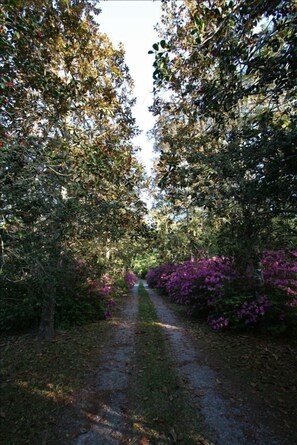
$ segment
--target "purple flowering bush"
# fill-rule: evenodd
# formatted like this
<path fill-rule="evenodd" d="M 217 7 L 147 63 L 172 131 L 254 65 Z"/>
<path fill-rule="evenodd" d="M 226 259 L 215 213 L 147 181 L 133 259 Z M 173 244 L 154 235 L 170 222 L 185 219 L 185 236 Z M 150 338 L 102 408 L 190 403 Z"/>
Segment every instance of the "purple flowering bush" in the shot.
<path fill-rule="evenodd" d="M 135 274 L 130 271 L 124 274 L 124 276 L 115 278 L 108 274 L 102 275 L 100 281 L 93 280 L 90 284 L 92 291 L 97 293 L 98 297 L 102 302 L 104 309 L 104 319 L 109 320 L 113 315 L 115 309 L 117 305 L 117 301 L 119 298 L 127 295 L 127 291 L 137 282 L 137 278 Z"/>
<path fill-rule="evenodd" d="M 137 280 L 137 276 L 131 271 L 127 271 L 124 276 L 124 280 L 129 288 L 133 287 L 136 284 Z"/>
<path fill-rule="evenodd" d="M 264 281 L 272 303 L 270 313 L 272 319 L 273 317 L 274 322 L 280 324 L 284 329 L 289 326 L 297 326 L 297 251 L 265 251 L 262 260 Z"/>
<path fill-rule="evenodd" d="M 172 263 L 167 263 L 153 268 L 149 270 L 146 276 L 146 278 L 147 282 L 150 287 L 160 289 L 161 291 L 166 292 L 166 288 L 167 282 L 171 275 L 176 269 L 177 267 L 178 266 Z"/>
<path fill-rule="evenodd" d="M 236 277 L 232 263 L 230 259 L 223 257 L 215 257 L 211 258 L 205 258 L 195 261 L 187 261 L 177 266 L 176 270 L 170 276 L 167 281 L 166 290 L 171 301 L 189 306 L 189 314 L 196 313 L 207 315 L 212 311 L 212 308 L 216 306 L 217 302 L 223 298 L 225 291 L 225 286 L 232 281 Z"/>
<path fill-rule="evenodd" d="M 265 294 L 252 300 L 244 302 L 237 311 L 238 318 L 243 320 L 245 324 L 256 323 L 260 318 L 264 316 L 268 308 L 272 306 L 272 303 Z"/>
<path fill-rule="evenodd" d="M 208 319 L 208 323 L 214 331 L 215 330 L 220 330 L 229 326 L 229 319 L 224 317 L 222 314 L 221 316 L 215 317 L 211 317 Z"/>
<path fill-rule="evenodd" d="M 288 252 L 282 251 L 266 251 L 263 255 L 262 261 L 263 267 L 263 273 L 265 282 L 281 290 L 290 297 L 297 298 L 297 251 L 292 251 Z"/>
<path fill-rule="evenodd" d="M 194 261 L 186 261 L 177 265 L 165 264 L 150 270 L 147 276 L 147 280 L 150 287 L 155 287 L 164 291 L 173 302 L 187 306 L 189 315 L 197 315 L 205 320 L 215 330 L 226 328 L 233 328 L 260 327 L 266 330 L 280 332 L 297 328 L 297 251 L 265 251 L 262 256 L 263 286 L 256 290 L 250 280 L 248 270 L 245 276 L 238 275 L 234 261 L 230 258 L 222 257 L 204 258 Z"/>

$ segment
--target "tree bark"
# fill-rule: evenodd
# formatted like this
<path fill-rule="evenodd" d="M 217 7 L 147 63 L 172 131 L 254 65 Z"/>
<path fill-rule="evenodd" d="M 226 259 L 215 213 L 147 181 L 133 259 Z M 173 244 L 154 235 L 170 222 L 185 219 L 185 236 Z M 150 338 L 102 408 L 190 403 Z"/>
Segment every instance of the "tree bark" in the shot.
<path fill-rule="evenodd" d="M 55 301 L 54 295 L 55 291 L 54 287 L 51 283 L 47 282 L 45 285 L 45 293 L 43 303 L 41 319 L 39 329 L 39 333 L 38 338 L 41 340 L 50 340 L 54 337 L 55 333 L 54 326 Z"/>

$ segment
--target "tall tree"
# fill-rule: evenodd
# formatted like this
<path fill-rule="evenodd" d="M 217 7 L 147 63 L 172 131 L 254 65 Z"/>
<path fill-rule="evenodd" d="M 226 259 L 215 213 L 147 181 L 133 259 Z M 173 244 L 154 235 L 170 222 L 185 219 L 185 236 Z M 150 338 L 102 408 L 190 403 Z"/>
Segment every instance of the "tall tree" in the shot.
<path fill-rule="evenodd" d="M 229 249 L 256 266 L 259 248 L 270 241 L 271 231 L 275 219 L 280 217 L 289 219 L 288 230 L 292 230 L 292 220 L 296 218 L 296 204 L 297 160 L 295 148 L 296 144 L 296 117 L 294 113 L 294 103 L 296 96 L 296 53 L 297 49 L 296 28 L 296 5 L 293 1 L 221 0 L 198 2 L 189 0 L 183 4 L 176 2 L 163 2 L 164 12 L 160 29 L 160 42 L 153 45 L 155 90 L 155 100 L 152 111 L 159 117 L 154 131 L 157 149 L 160 153 L 157 175 L 159 185 L 173 203 L 184 194 L 194 205 L 204 207 L 221 220 Z"/>
<path fill-rule="evenodd" d="M 2 95 L 1 142 L 1 195 L 2 279 L 8 294 L 14 282 L 25 282 L 30 277 L 39 281 L 43 299 L 43 313 L 41 325 L 41 337 L 51 337 L 53 333 L 55 298 L 58 293 L 57 271 L 63 266 L 63 259 L 68 251 L 77 258 L 83 255 L 94 259 L 107 243 L 119 241 L 125 232 L 132 233 L 143 227 L 144 206 L 139 197 L 142 178 L 142 170 L 136 159 L 132 139 L 137 132 L 131 110 L 134 100 L 131 94 L 132 82 L 125 64 L 123 48 L 115 49 L 106 35 L 102 33 L 94 18 L 99 11 L 94 0 L 52 1 L 44 3 L 38 0 L 31 1 L 5 0 L 0 8 L 1 32 L 0 38 L 1 52 L 0 68 Z"/>

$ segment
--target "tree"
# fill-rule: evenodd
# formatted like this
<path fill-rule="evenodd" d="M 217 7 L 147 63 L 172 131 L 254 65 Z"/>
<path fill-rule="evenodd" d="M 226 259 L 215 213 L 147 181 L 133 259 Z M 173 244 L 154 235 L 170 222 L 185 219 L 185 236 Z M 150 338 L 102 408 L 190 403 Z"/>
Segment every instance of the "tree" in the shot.
<path fill-rule="evenodd" d="M 157 180 L 167 198 L 174 203 L 183 197 L 191 201 L 192 205 L 205 208 L 220 221 L 225 240 L 224 249 L 237 255 L 245 268 L 248 261 L 257 270 L 259 250 L 271 242 L 271 230 L 278 226 L 275 222 L 279 217 L 288 219 L 287 229 L 293 237 L 292 220 L 296 219 L 296 182 L 297 160 L 295 151 L 296 141 L 296 120 L 293 103 L 296 92 L 296 22 L 295 18 L 296 8 L 295 2 L 275 0 L 271 2 L 218 0 L 201 2 L 188 1 L 181 5 L 176 2 L 164 2 L 160 43 L 153 45 L 154 61 L 155 99 L 152 110 L 158 119 L 154 132 L 160 157 L 157 169 Z"/>
<path fill-rule="evenodd" d="M 0 63 L 2 96 L 1 141 L 1 198 L 2 280 L 7 302 L 8 296 L 21 283 L 22 289 L 12 307 L 28 305 L 30 282 L 44 302 L 40 333 L 42 338 L 52 337 L 55 301 L 59 296 L 64 282 L 59 270 L 70 263 L 65 258 L 73 258 L 74 264 L 81 257 L 100 273 L 107 267 L 108 259 L 100 254 L 108 243 L 118 244 L 124 234 L 132 234 L 143 228 L 144 206 L 139 197 L 143 176 L 142 169 L 136 160 L 132 140 L 137 131 L 131 110 L 135 99 L 131 96 L 132 82 L 125 64 L 123 48 L 115 49 L 106 35 L 102 34 L 93 17 L 99 12 L 95 1 L 87 0 L 60 1 L 51 2 L 6 0 L 0 8 L 2 57 Z"/>

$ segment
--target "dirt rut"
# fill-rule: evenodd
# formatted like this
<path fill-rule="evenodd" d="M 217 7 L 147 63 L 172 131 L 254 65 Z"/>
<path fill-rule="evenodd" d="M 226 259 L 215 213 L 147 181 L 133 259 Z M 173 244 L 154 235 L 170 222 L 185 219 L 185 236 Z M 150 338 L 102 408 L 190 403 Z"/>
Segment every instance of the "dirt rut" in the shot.
<path fill-rule="evenodd" d="M 103 342 L 101 349 L 102 364 L 92 378 L 92 384 L 81 393 L 76 401 L 76 417 L 68 429 L 73 432 L 68 433 L 69 440 L 65 443 L 73 445 L 116 445 L 128 442 L 129 430 L 129 419 L 125 418 L 128 411 L 127 391 L 135 354 L 134 347 L 135 326 L 138 310 L 138 286 L 136 285 L 132 290 L 122 314 L 119 324 L 115 326 Z"/>
<path fill-rule="evenodd" d="M 236 386 L 218 370 L 213 368 L 205 353 L 201 353 L 198 342 L 194 340 L 188 328 L 162 300 L 160 296 L 144 285 L 155 307 L 159 320 L 158 324 L 163 330 L 168 342 L 175 368 L 184 385 L 190 406 L 195 406 L 200 419 L 197 431 L 203 440 L 199 442 L 214 445 L 296 445 L 297 441 L 292 438 L 285 437 L 277 427 L 278 422 L 274 413 L 269 411 L 265 405 L 252 400 L 244 388 Z M 132 290 L 118 324 L 114 326 L 104 340 L 98 339 L 101 344 L 101 366 L 94 372 L 90 384 L 73 400 L 74 414 L 64 425 L 63 436 L 68 438 L 60 441 L 60 445 L 120 445 L 135 443 L 140 443 L 131 429 L 132 414 L 128 395 L 135 397 L 133 377 L 137 371 L 135 367 L 135 338 L 138 309 L 138 284 Z"/>
<path fill-rule="evenodd" d="M 205 365 L 205 359 L 200 352 L 196 342 L 194 344 L 186 327 L 164 303 L 160 297 L 145 284 L 146 289 L 155 306 L 160 323 L 159 323 L 168 339 L 178 374 L 187 383 L 191 399 L 190 403 L 196 398 L 204 419 L 204 428 L 206 429 L 208 438 L 216 445 L 292 445 L 297 443 L 288 438 L 280 437 L 280 433 L 273 431 L 272 424 L 277 425 L 277 418 L 273 418 L 273 413 L 269 412 L 265 406 L 254 405 L 247 394 L 234 387 L 230 381 L 209 366 Z"/>

